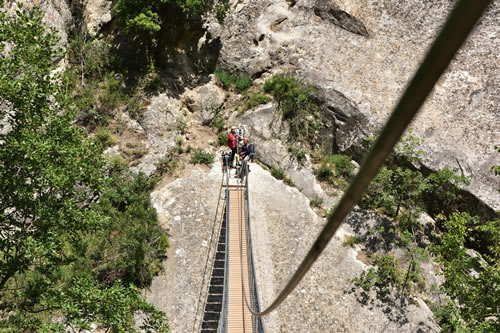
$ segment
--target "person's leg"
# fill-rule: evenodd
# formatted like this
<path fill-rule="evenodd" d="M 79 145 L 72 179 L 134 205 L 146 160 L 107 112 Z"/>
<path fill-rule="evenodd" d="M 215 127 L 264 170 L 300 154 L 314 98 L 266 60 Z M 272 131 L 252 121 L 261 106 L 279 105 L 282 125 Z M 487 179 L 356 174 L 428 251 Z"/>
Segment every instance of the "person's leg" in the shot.
<path fill-rule="evenodd" d="M 237 150 L 236 148 L 231 148 L 231 154 L 230 163 L 230 167 L 233 167 L 235 157 Z"/>
<path fill-rule="evenodd" d="M 247 155 L 248 156 L 245 156 L 243 160 L 243 164 L 247 167 L 248 167 L 248 171 L 250 171 L 249 164 L 248 166 L 248 161 L 252 160 L 251 159 L 251 156 Z"/>
<path fill-rule="evenodd" d="M 240 168 L 240 172 L 239 177 L 241 182 L 243 182 L 244 178 L 246 175 L 246 171 L 248 159 L 248 157 L 245 157 L 242 162 Z"/>

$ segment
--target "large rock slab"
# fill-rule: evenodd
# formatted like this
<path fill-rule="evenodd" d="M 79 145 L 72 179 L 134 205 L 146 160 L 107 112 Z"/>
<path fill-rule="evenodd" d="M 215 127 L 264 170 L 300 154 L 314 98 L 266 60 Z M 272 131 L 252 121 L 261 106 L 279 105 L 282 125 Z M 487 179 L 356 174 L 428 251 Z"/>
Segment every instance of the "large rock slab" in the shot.
<path fill-rule="evenodd" d="M 358 301 L 356 294 L 348 292 L 352 287 L 352 279 L 360 274 L 366 266 L 357 259 L 358 250 L 342 245 L 344 236 L 354 232 L 348 225 L 343 225 L 328 245 L 322 255 L 288 298 L 273 312 L 264 318 L 264 323 L 268 332 L 395 332 L 440 331 L 439 327 L 433 322 L 431 311 L 420 300 L 403 306 L 382 304 L 375 300 L 372 304 L 364 305 Z M 252 165 L 249 180 L 250 188 L 251 226 L 256 275 L 262 308 L 268 306 L 280 292 L 311 246 L 326 220 L 316 216 L 309 206 L 309 200 L 298 190 L 272 178 L 270 174 L 257 165 Z"/>
<path fill-rule="evenodd" d="M 243 115 L 235 117 L 231 122 L 241 125 L 245 130 L 245 134 L 256 147 L 256 158 L 270 168 L 281 168 L 291 179 L 299 190 L 310 199 L 317 197 L 321 197 L 325 208 L 331 207 L 334 202 L 334 198 L 328 196 L 316 181 L 308 155 L 305 160 L 300 162 L 289 153 L 288 148 L 285 143 L 288 136 L 288 129 L 286 125 L 282 123 L 280 119 L 275 120 L 274 106 L 272 102 L 247 111 Z"/>
<path fill-rule="evenodd" d="M 155 278 L 151 287 L 146 293 L 147 299 L 160 309 L 166 312 L 173 332 L 193 332 L 195 320 L 199 326 L 204 295 L 202 287 L 206 287 L 210 267 L 206 270 L 207 257 L 209 253 L 222 175 L 220 164 L 216 162 L 209 171 L 195 170 L 188 176 L 159 187 L 151 194 L 153 204 L 159 215 L 161 224 L 168 230 L 170 244 L 165 272 Z M 318 261 L 286 301 L 275 311 L 263 319 L 268 332 L 415 332 L 420 328 L 425 331 L 440 329 L 432 322 L 432 315 L 426 306 L 411 304 L 401 308 L 395 306 L 379 305 L 366 306 L 359 302 L 355 293 L 346 292 L 352 288 L 351 278 L 357 277 L 366 265 L 357 259 L 357 249 L 341 245 L 345 235 L 354 233 L 349 225 L 343 225 Z M 273 178 L 269 173 L 257 164 L 252 164 L 249 177 L 252 241 L 258 287 L 262 306 L 267 306 L 281 290 L 308 250 L 325 221 L 314 213 L 309 206 L 309 200 L 299 191 Z M 360 219 L 358 214 L 352 218 Z"/>
<path fill-rule="evenodd" d="M 257 76 L 267 72 L 288 71 L 313 84 L 319 90 L 325 104 L 323 109 L 330 110 L 335 145 L 342 150 L 359 144 L 371 126 L 379 126 L 385 121 L 443 23 L 453 4 L 447 0 L 431 1 L 391 1 L 311 0 L 283 1 L 246 0 L 237 4 L 224 23 L 231 29 L 225 29 L 213 22 L 207 25 L 212 36 L 220 36 L 222 43 L 220 62 L 227 68 Z M 500 209 L 500 196 L 496 190 L 500 185 L 500 179 L 493 176 L 489 170 L 493 164 L 500 164 L 494 145 L 500 143 L 500 93 L 499 89 L 500 65 L 498 49 L 500 40 L 500 28 L 497 22 L 500 11 L 500 2 L 493 2 L 477 27 L 437 85 L 412 126 L 415 135 L 425 139 L 423 163 L 432 170 L 442 167 L 458 168 L 472 179 L 468 190 L 495 210 Z"/>
<path fill-rule="evenodd" d="M 156 169 L 155 163 L 172 149 L 176 148 L 176 137 L 180 132 L 179 127 L 186 126 L 187 119 L 185 115 L 188 111 L 184 108 L 182 103 L 176 96 L 172 96 L 167 89 L 167 91 L 151 98 L 151 102 L 147 109 L 139 121 L 140 125 L 147 136 L 146 145 L 147 152 L 140 160 L 138 165 L 135 169 L 143 172 L 150 176 Z"/>
<path fill-rule="evenodd" d="M 200 291 L 202 290 L 203 280 L 217 204 L 222 173 L 219 165 L 215 165 L 209 172 L 199 169 L 193 170 L 190 176 L 178 179 L 173 182 L 158 188 L 151 194 L 152 202 L 158 213 L 162 226 L 168 230 L 170 247 L 167 253 L 168 257 L 165 272 L 155 278 L 150 289 L 147 293 L 147 299 L 158 308 L 166 312 L 172 332 L 193 332 L 193 325 L 202 312 L 200 301 Z"/>
<path fill-rule="evenodd" d="M 221 109 L 225 99 L 225 92 L 212 81 L 210 82 L 192 89 L 188 89 L 183 94 L 181 99 L 190 111 L 194 113 L 203 125 L 209 125 L 213 119 Z"/>

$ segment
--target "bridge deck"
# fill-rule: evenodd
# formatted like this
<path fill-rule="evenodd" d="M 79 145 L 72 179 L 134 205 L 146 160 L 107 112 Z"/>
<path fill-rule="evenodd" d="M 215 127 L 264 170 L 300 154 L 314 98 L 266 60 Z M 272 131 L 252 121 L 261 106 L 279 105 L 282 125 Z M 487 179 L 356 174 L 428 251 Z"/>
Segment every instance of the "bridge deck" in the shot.
<path fill-rule="evenodd" d="M 228 306 L 227 321 L 228 333 L 233 333 L 252 332 L 252 321 L 251 314 L 247 308 L 244 300 L 241 280 L 240 247 L 239 229 L 241 224 L 242 244 L 243 270 L 245 285 L 245 294 L 249 297 L 247 258 L 246 239 L 246 229 L 244 211 L 244 192 L 242 189 L 232 188 L 228 191 L 229 199 L 229 216 L 228 221 L 229 239 L 227 245 L 229 253 L 228 294 Z"/>

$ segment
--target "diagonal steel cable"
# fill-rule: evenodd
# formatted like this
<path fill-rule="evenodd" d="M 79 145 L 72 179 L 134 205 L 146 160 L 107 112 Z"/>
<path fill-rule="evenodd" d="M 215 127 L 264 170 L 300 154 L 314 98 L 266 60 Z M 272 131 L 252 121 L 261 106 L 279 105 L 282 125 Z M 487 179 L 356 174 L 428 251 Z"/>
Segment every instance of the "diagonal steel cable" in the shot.
<path fill-rule="evenodd" d="M 271 304 L 263 311 L 257 312 L 250 308 L 248 301 L 245 296 L 245 302 L 254 316 L 264 316 L 278 307 L 302 279 L 323 251 L 347 215 L 363 195 L 371 181 L 377 174 L 384 161 L 413 119 L 438 80 L 449 64 L 492 0 L 460 0 L 449 15 L 445 24 L 429 50 L 423 61 L 406 89 L 368 155 L 362 164 L 359 171 L 330 216 L 327 223 L 303 260 L 287 284 Z"/>

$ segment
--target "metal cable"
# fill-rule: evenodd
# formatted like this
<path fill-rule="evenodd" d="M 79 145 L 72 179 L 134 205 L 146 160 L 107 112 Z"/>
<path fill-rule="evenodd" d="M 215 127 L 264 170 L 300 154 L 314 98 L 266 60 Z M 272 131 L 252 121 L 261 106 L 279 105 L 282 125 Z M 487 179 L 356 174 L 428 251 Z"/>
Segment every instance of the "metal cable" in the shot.
<path fill-rule="evenodd" d="M 250 312 L 256 316 L 264 316 L 278 307 L 303 278 L 307 272 L 323 251 L 341 224 L 343 220 L 359 200 L 367 188 L 371 180 L 375 177 L 386 158 L 400 138 L 433 88 L 436 83 L 487 7 L 491 0 L 460 0 L 452 11 L 438 36 L 432 45 L 419 68 L 401 98 L 354 179 L 344 194 L 333 212 L 329 217 L 328 221 L 309 251 L 285 287 L 270 305 L 263 311 L 257 312 L 249 307 Z"/>
<path fill-rule="evenodd" d="M 210 256 L 210 250 L 212 246 L 217 219 L 222 191 L 224 187 L 224 177 L 225 175 L 223 170 L 218 199 L 212 230 L 210 241 L 208 249 L 209 249 L 209 253 L 207 255 L 207 259 L 205 265 L 203 278 L 202 283 L 202 288 L 204 285 L 206 277 L 206 273 Z M 198 321 L 198 313 L 200 309 L 200 300 L 202 297 L 203 287 L 200 291 L 196 312 L 195 321 L 193 327 L 193 333 L 196 329 L 196 325 Z M 222 226 L 222 218 L 221 221 L 218 235 L 220 233 L 220 229 Z M 214 252 L 214 259 L 217 252 L 217 247 Z M 206 305 L 206 297 L 202 308 Z M 203 321 L 203 315 L 201 319 L 201 325 Z M 207 294 L 208 296 L 208 289 Z M 226 181 L 229 182 L 229 180 Z"/>

